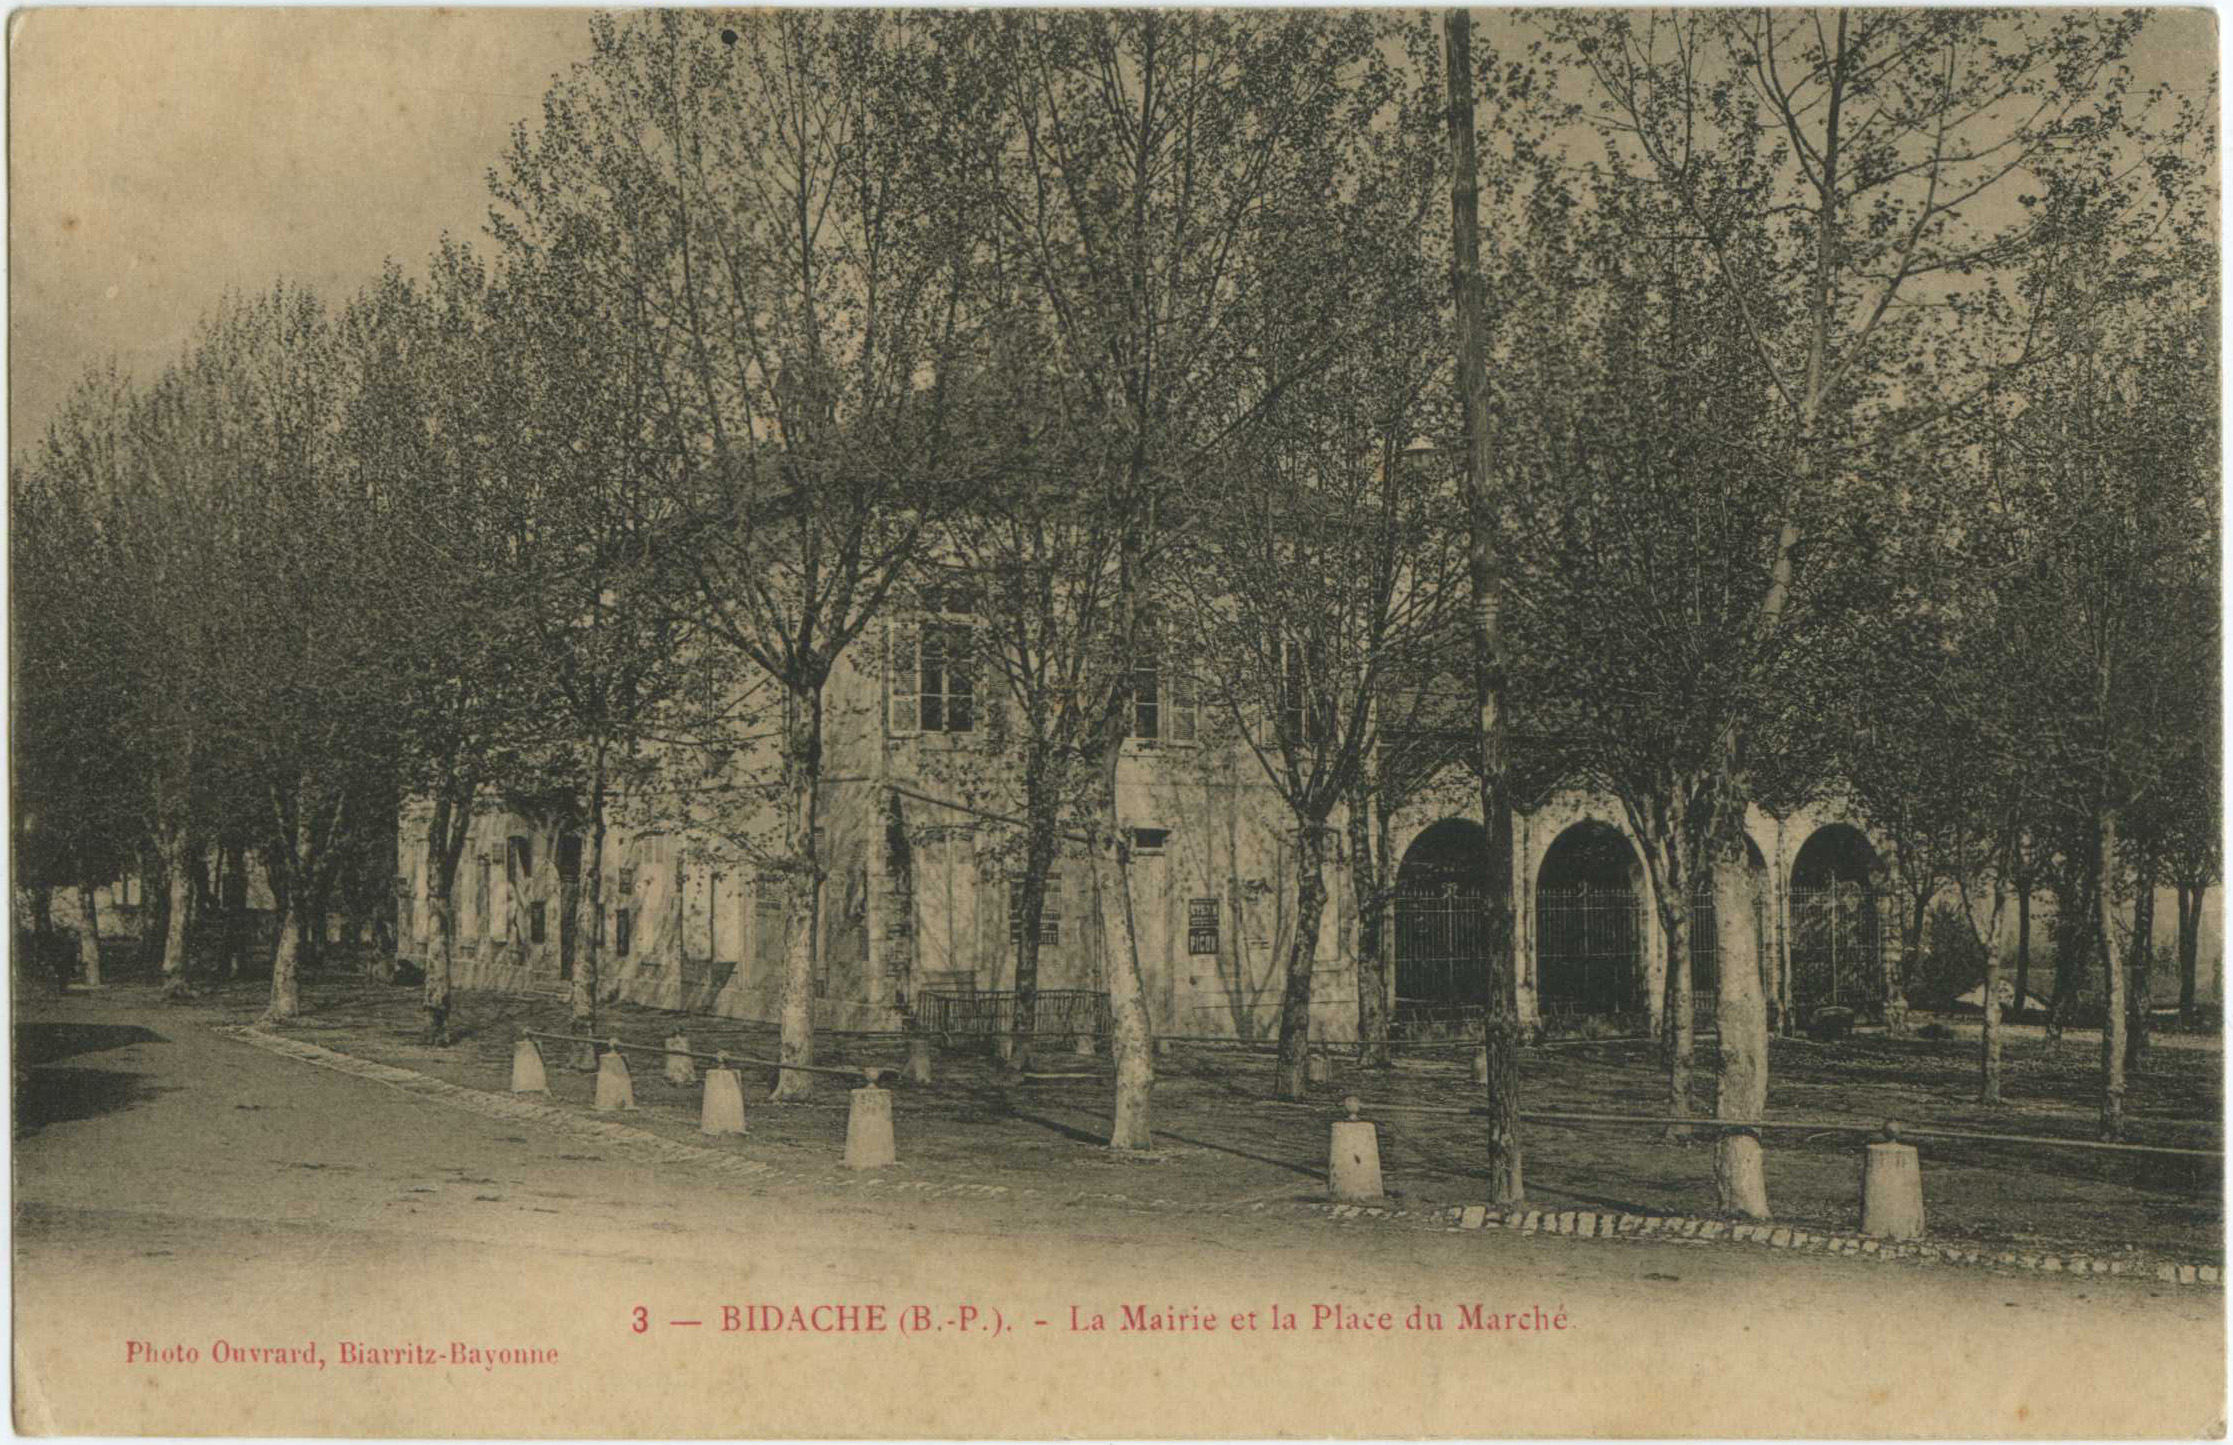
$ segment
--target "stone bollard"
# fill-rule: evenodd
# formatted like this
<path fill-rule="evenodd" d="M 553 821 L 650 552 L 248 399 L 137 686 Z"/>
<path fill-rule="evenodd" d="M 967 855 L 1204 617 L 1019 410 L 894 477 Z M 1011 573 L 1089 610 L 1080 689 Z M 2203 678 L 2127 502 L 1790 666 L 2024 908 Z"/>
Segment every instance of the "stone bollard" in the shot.
<path fill-rule="evenodd" d="M 1884 1141 L 1868 1143 L 1862 1164 L 1862 1233 L 1899 1240 L 1918 1238 L 1925 1232 L 1925 1217 L 1918 1156 L 1915 1147 L 1899 1142 L 1897 1123 L 1886 1123 Z"/>
<path fill-rule="evenodd" d="M 1091 1033 L 1080 1033 L 1073 1036 L 1073 1053 L 1080 1057 L 1093 1057 L 1096 1052 L 1095 1036 Z"/>
<path fill-rule="evenodd" d="M 1154 1041 L 1153 1050 L 1154 1056 L 1158 1058 L 1168 1058 L 1171 1054 L 1171 1045 L 1169 1040 L 1159 1038 Z"/>
<path fill-rule="evenodd" d="M 588 1073 L 597 1071 L 600 1066 L 598 1053 L 593 1040 L 584 1037 L 578 1040 L 573 1046 L 569 1056 L 568 1067 L 575 1072 Z"/>
<path fill-rule="evenodd" d="M 512 1074 L 511 1093 L 549 1093 L 544 1063 L 538 1046 L 534 1040 L 523 1033 L 515 1046 Z"/>
<path fill-rule="evenodd" d="M 1331 1197 L 1338 1201 L 1352 1202 L 1377 1199 L 1383 1195 L 1383 1188 L 1375 1124 L 1358 1119 L 1361 1102 L 1354 1094 L 1343 1101 L 1350 1118 L 1333 1123 L 1329 1154 L 1329 1184 Z"/>
<path fill-rule="evenodd" d="M 1476 1084 L 1486 1084 L 1488 1080 L 1488 1052 L 1485 1045 L 1475 1051 L 1472 1061 L 1472 1082 Z"/>
<path fill-rule="evenodd" d="M 746 1133 L 740 1074 L 727 1065 L 726 1054 L 719 1054 L 716 1066 L 705 1073 L 701 1118 L 701 1133 L 708 1135 L 740 1135 Z"/>
<path fill-rule="evenodd" d="M 697 1074 L 687 1034 L 675 1034 L 665 1040 L 664 1079 L 669 1085 L 684 1086 L 696 1082 Z"/>
<path fill-rule="evenodd" d="M 612 1040 L 598 1065 L 594 1109 L 602 1112 L 632 1110 L 636 1107 L 630 1075 L 616 1040 Z"/>
<path fill-rule="evenodd" d="M 1313 1051 L 1306 1057 L 1306 1084 L 1320 1086 L 1330 1083 L 1331 1071 L 1331 1061 L 1323 1051 Z"/>
<path fill-rule="evenodd" d="M 890 1093 L 876 1085 L 876 1071 L 869 1069 L 867 1085 L 851 1091 L 845 1150 L 843 1162 L 847 1169 L 870 1169 L 893 1166 L 896 1161 Z"/>
<path fill-rule="evenodd" d="M 910 1084 L 927 1085 L 932 1082 L 932 1054 L 931 1043 L 928 1038 L 918 1036 L 909 1038 L 905 1078 Z"/>

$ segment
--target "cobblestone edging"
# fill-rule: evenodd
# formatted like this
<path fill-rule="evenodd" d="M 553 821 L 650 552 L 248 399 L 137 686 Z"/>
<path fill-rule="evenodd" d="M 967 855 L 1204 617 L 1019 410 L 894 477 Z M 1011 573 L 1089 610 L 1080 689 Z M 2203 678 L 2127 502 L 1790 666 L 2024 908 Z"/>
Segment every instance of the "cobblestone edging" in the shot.
<path fill-rule="evenodd" d="M 1733 1224 L 1726 1220 L 1586 1211 L 1502 1210 L 1480 1205 L 1450 1207 L 1440 1214 L 1448 1230 L 1502 1229 L 1583 1237 L 1611 1237 L 1737 1243 L 1820 1254 L 1972 1267 L 1996 1267 L 2052 1274 L 2146 1278 L 2177 1285 L 2222 1284 L 2220 1266 L 2083 1255 L 2001 1250 L 1927 1241 L 1892 1242 L 1855 1234 L 1824 1233 L 1771 1224 Z M 1335 1218 L 1380 1212 L 1363 1205 L 1332 1206 Z"/>
<path fill-rule="evenodd" d="M 1921 1241 L 1899 1243 L 1771 1225 L 1732 1224 L 1724 1220 L 1587 1211 L 1502 1210 L 1480 1205 L 1408 1209 L 1392 1202 L 1385 1205 L 1311 1203 L 1306 1211 L 1339 1221 L 1368 1220 L 1435 1226 L 1454 1231 L 1496 1228 L 1587 1238 L 1629 1238 L 1748 1244 L 1815 1254 L 2055 1273 L 2149 1278 L 2176 1285 L 2221 1285 L 2219 1266 L 1982 1249 Z M 222 1029 L 225 1034 L 268 1052 L 396 1088 L 428 1100 L 506 1122 L 532 1121 L 626 1153 L 662 1162 L 700 1165 L 734 1177 L 769 1183 L 810 1181 L 731 1151 L 677 1141 L 650 1130 L 585 1114 L 577 1108 L 458 1085 L 401 1067 L 386 1065 L 250 1026 Z M 1190 1202 L 1105 1191 L 1050 1192 L 1039 1189 L 909 1178 L 883 1172 L 813 1176 L 816 1187 L 910 1197 L 1009 1197 L 1136 1211 L 1221 1216 L 1269 1213 L 1296 1202 L 1290 1191 L 1237 1200 Z"/>

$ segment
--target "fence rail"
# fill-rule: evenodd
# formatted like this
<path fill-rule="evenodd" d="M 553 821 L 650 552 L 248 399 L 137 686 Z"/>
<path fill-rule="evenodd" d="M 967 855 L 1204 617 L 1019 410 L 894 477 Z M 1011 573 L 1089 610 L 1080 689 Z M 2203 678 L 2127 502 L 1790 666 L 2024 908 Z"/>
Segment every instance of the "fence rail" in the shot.
<path fill-rule="evenodd" d="M 951 1036 L 995 1037 L 1013 1033 L 1018 995 L 1013 989 L 978 991 L 932 991 L 918 995 L 918 1022 L 925 1032 Z M 1090 990 L 1039 990 L 1032 1020 L 1032 1034 L 1042 1037 L 1079 1036 L 1106 1037 L 1110 1032 L 1111 1020 L 1107 994 Z"/>

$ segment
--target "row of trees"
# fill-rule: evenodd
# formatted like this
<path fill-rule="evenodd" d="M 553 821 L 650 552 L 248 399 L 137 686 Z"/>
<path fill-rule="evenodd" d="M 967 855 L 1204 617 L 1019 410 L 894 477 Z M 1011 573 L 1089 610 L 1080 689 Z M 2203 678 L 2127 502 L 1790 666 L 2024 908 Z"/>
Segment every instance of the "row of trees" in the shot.
<path fill-rule="evenodd" d="M 2210 878 L 2215 827 L 2215 374 L 2207 127 L 2196 109 L 2130 93 L 2122 64 L 2141 22 L 2092 12 L 1553 14 L 1511 55 L 1476 54 L 1464 13 L 652 13 L 590 22 L 590 49 L 497 164 L 488 254 L 446 242 L 417 280 L 393 271 L 336 311 L 291 288 L 225 302 L 160 378 L 89 377 L 39 448 L 14 463 L 20 818 L 38 829 L 36 884 L 85 886 L 143 852 L 167 882 L 172 974 L 197 900 L 260 856 L 285 915 L 271 1010 L 297 1009 L 296 959 L 337 890 L 386 887 L 376 845 L 406 795 L 429 805 L 429 1032 L 446 1029 L 454 882 L 474 810 L 497 797 L 585 832 L 588 916 L 601 919 L 604 839 L 616 808 L 687 806 L 790 885 L 781 1058 L 812 1063 L 831 676 L 871 638 L 928 610 L 963 613 L 987 741 L 1016 764 L 986 810 L 1013 821 L 1020 885 L 1018 1050 L 1028 1057 L 1045 882 L 1067 836 L 1093 857 L 1116 1037 L 1115 1145 L 1146 1147 L 1154 1067 L 1116 780 L 1148 671 L 1180 679 L 1189 717 L 1250 758 L 1293 817 L 1299 914 L 1282 1007 L 1280 1090 L 1301 1093 L 1325 861 L 1346 852 L 1359 906 L 1366 1055 L 1386 1059 L 1388 816 L 1439 767 L 1470 767 L 1491 822 L 1509 815 L 1521 766 L 1602 784 L 1628 812 L 1669 938 L 1669 1100 L 1691 1110 L 1690 931 L 1705 896 L 1722 959 L 1754 956 L 1743 811 L 1853 789 L 1932 896 L 1952 883 L 1989 939 L 2003 899 L 2040 881 L 2110 949 L 2112 907 L 2142 877 Z M 1492 827 L 1492 1180 L 1520 1192 L 1508 830 Z M 1741 1124 L 1766 1108 L 1768 1014 L 1751 970 L 1721 971 L 1716 1112 Z M 1717 1148 L 1724 1204 L 1766 1214 L 1758 1138 L 1733 1128 Z M 594 926 L 574 986 L 585 1026 L 604 995 Z"/>

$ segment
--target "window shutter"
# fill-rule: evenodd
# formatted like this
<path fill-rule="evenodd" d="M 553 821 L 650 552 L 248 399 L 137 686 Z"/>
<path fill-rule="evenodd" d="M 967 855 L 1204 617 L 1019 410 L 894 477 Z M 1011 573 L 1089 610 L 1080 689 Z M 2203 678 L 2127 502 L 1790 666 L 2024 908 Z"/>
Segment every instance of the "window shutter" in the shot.
<path fill-rule="evenodd" d="M 888 690 L 888 730 L 895 735 L 912 735 L 920 731 L 919 670 L 917 629 L 907 624 L 891 623 L 886 628 L 886 674 Z"/>

